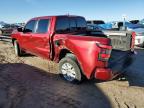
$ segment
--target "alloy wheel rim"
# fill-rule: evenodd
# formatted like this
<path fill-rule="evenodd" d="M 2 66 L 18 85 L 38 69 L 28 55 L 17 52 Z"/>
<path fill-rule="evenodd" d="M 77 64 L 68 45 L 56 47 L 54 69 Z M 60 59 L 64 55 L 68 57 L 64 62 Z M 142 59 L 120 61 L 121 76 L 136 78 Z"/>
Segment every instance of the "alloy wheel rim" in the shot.
<path fill-rule="evenodd" d="M 68 63 L 64 63 L 61 68 L 61 71 L 65 79 L 69 81 L 72 81 L 76 79 L 76 73 L 74 68 L 72 64 Z"/>

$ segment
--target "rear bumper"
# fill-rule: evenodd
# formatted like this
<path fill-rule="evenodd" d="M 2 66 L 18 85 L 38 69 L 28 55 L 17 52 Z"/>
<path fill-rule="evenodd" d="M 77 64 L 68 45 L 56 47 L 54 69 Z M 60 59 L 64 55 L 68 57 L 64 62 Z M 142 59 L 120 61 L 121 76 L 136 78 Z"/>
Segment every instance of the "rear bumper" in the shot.
<path fill-rule="evenodd" d="M 97 79 L 104 80 L 108 80 L 112 79 L 113 75 L 114 76 L 111 69 L 101 68 L 97 68 L 95 72 L 95 78 Z"/>
<path fill-rule="evenodd" d="M 135 56 L 134 52 L 126 52 L 120 59 L 114 60 L 110 60 L 109 65 L 107 68 L 96 68 L 95 73 L 95 77 L 96 79 L 105 80 L 111 80 L 121 74 L 125 72 L 130 65 L 131 67 L 131 65 L 133 62 L 135 58 L 134 54 Z M 118 56 L 117 54 L 114 56 Z M 123 53 L 118 53 L 120 54 L 124 53 L 122 52 Z"/>
<path fill-rule="evenodd" d="M 108 68 L 98 68 L 97 70 L 96 68 L 95 75 L 95 79 L 104 80 L 104 81 L 111 80 L 117 77 L 122 74 L 122 72 L 118 72 L 118 73 L 113 72 L 113 70 Z"/>

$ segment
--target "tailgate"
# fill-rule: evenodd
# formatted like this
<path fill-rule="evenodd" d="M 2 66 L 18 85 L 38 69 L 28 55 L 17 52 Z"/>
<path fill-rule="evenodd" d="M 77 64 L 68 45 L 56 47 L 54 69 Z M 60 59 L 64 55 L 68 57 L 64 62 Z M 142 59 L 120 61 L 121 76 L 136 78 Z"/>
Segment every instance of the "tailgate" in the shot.
<path fill-rule="evenodd" d="M 129 50 L 133 48 L 131 48 L 132 46 L 132 32 L 117 31 L 112 31 L 114 32 L 110 31 L 105 32 L 103 33 L 105 34 L 111 39 L 111 43 L 113 47 L 113 49 L 124 51 L 128 51 Z"/>
<path fill-rule="evenodd" d="M 119 73 L 123 72 L 132 64 L 134 59 L 133 57 L 133 53 L 130 51 L 134 49 L 133 46 L 134 48 L 133 43 L 134 45 L 134 40 L 133 36 L 134 36 L 132 32 L 120 31 L 104 31 L 104 34 L 108 36 L 111 40 L 111 45 L 112 43 L 113 48 L 110 59 L 109 60 L 109 68 L 111 68 L 114 74 L 115 73 Z"/>
<path fill-rule="evenodd" d="M 134 39 L 132 35 L 134 33 L 127 31 L 113 31 L 103 30 L 105 31 L 96 32 L 96 31 L 92 33 L 99 35 L 104 35 L 111 39 L 111 42 L 113 49 L 123 51 L 127 51 L 133 49 L 133 45 L 132 45 L 134 41 L 133 42 Z"/>

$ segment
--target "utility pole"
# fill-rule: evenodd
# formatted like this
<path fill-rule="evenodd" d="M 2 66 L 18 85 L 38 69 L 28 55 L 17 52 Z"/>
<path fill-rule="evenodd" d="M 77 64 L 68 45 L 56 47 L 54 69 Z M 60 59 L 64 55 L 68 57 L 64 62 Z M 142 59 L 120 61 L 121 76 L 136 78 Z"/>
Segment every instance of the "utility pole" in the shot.
<path fill-rule="evenodd" d="M 126 14 L 124 14 L 122 15 L 123 21 L 123 27 L 125 31 L 126 29 Z"/>

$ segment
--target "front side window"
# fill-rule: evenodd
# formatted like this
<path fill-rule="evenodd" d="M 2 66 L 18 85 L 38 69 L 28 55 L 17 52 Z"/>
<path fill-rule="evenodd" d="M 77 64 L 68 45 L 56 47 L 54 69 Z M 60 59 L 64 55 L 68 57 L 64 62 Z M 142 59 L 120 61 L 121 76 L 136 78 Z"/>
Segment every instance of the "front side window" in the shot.
<path fill-rule="evenodd" d="M 37 27 L 36 33 L 46 33 L 48 30 L 49 23 L 49 19 L 41 19 L 43 20 L 39 20 L 38 25 L 38 29 Z"/>
<path fill-rule="evenodd" d="M 25 27 L 24 30 L 25 33 L 28 32 L 32 33 L 36 31 L 35 30 L 36 20 L 32 20 L 28 22 Z"/>

